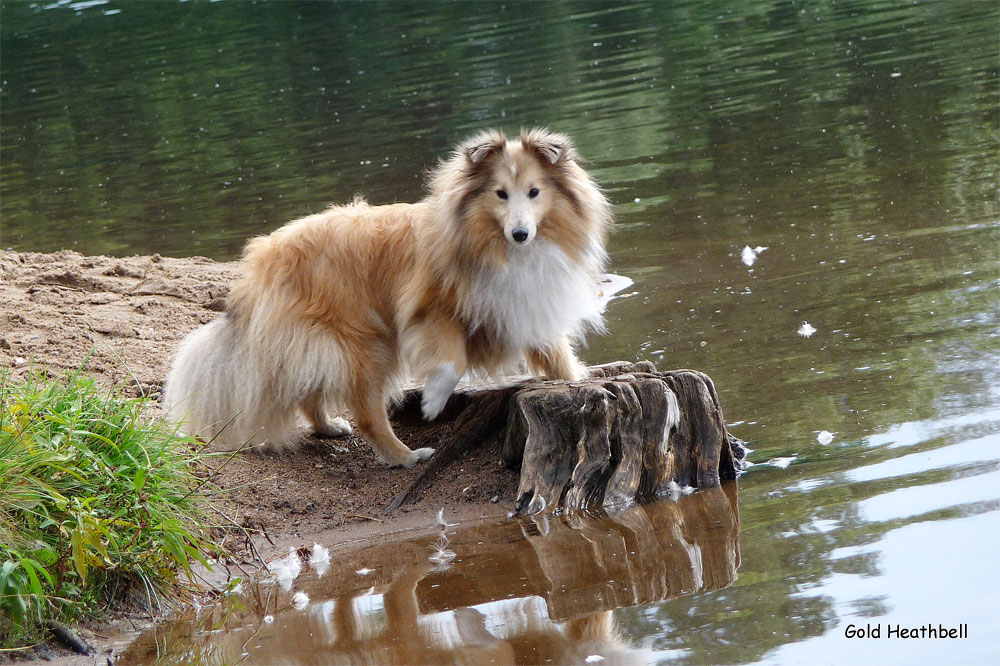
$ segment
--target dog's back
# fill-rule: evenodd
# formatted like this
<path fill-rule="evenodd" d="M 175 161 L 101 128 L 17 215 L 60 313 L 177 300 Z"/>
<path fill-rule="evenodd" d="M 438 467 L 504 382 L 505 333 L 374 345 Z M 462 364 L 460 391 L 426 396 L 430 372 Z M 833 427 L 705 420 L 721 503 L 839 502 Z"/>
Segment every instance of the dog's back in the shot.
<path fill-rule="evenodd" d="M 416 205 L 372 206 L 358 201 L 292 222 L 269 235 L 252 239 L 246 246 L 241 266 L 242 274 L 228 296 L 227 314 L 186 336 L 178 351 L 166 384 L 165 407 L 175 418 L 185 418 L 189 431 L 205 439 L 215 438 L 219 448 L 234 449 L 248 442 L 279 448 L 296 441 L 296 407 L 312 395 L 318 403 L 312 425 L 321 427 L 327 407 L 342 407 L 344 387 L 359 383 L 356 375 L 377 356 L 383 363 L 397 353 L 381 340 L 390 336 L 401 274 L 413 269 L 412 222 Z"/>

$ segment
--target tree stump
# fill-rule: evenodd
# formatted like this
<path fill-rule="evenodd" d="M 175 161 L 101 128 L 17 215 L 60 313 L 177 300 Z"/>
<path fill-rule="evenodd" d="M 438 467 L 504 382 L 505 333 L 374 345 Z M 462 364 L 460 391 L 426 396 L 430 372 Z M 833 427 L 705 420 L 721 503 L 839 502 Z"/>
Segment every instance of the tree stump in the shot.
<path fill-rule="evenodd" d="M 682 487 L 707 488 L 718 486 L 723 478 L 735 478 L 745 465 L 746 448 L 727 432 L 715 387 L 708 376 L 690 369 L 659 373 L 651 363 L 616 362 L 590 368 L 590 378 L 576 382 L 525 380 L 505 385 L 468 388 L 454 393 L 443 416 L 454 418 L 453 437 L 443 444 L 419 476 L 387 507 L 389 512 L 401 506 L 415 489 L 466 450 L 490 437 L 502 437 L 504 463 L 514 468 L 520 465 L 520 481 L 514 508 L 516 516 L 558 509 L 582 510 L 628 504 L 679 491 Z M 399 415 L 419 408 L 419 391 L 413 391 L 405 397 Z"/>

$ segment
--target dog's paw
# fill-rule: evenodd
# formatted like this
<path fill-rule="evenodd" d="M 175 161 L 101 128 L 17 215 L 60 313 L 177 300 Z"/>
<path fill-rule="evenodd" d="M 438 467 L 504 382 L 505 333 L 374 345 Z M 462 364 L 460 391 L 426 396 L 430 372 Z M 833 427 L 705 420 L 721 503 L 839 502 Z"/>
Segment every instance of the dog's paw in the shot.
<path fill-rule="evenodd" d="M 410 468 L 422 461 L 430 458 L 435 453 L 435 449 L 430 447 L 426 447 L 418 449 L 412 451 L 407 461 L 402 464 L 403 468 Z"/>
<path fill-rule="evenodd" d="M 315 434 L 322 437 L 326 437 L 335 438 L 350 435 L 354 432 L 347 420 L 339 417 L 329 420 L 322 428 L 316 429 Z"/>
<path fill-rule="evenodd" d="M 587 379 L 589 376 L 589 369 L 581 363 L 577 362 L 572 367 L 569 372 L 569 376 L 566 378 L 570 381 L 581 381 Z"/>
<path fill-rule="evenodd" d="M 425 388 L 421 402 L 421 407 L 423 418 L 427 421 L 432 421 L 439 415 L 446 405 L 451 393 L 430 394 Z"/>
<path fill-rule="evenodd" d="M 423 390 L 421 405 L 422 412 L 424 419 L 430 421 L 437 417 L 445 407 L 460 377 L 451 363 L 446 363 L 441 365 L 435 373 L 426 384 Z"/>

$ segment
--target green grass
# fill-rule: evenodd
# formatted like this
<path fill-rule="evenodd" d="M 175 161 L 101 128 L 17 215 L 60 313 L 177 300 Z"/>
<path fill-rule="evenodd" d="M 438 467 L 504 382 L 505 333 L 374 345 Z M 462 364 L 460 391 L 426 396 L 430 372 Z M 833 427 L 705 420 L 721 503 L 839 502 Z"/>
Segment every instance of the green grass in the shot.
<path fill-rule="evenodd" d="M 197 561 L 206 565 L 220 550 L 206 525 L 206 501 L 200 491 L 204 481 L 195 475 L 203 444 L 178 434 L 175 427 L 147 415 L 146 399 L 134 399 L 106 392 L 79 373 L 57 380 L 36 372 L 22 380 L 14 380 L 8 372 L 0 371 L 0 647 L 8 649 L 39 641 L 44 623 L 50 619 L 68 622 L 101 616 L 102 610 L 137 592 L 144 599 L 174 597 L 195 576 L 192 567 Z"/>

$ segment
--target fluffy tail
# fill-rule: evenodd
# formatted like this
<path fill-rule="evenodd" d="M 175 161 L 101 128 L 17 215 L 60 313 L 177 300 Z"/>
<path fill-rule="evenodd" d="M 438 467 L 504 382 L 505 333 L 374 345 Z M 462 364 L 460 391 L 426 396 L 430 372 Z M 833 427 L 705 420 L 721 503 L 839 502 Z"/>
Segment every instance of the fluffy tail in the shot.
<path fill-rule="evenodd" d="M 248 443 L 280 446 L 290 441 L 296 429 L 294 406 L 282 408 L 263 396 L 264 387 L 252 353 L 247 349 L 240 332 L 231 317 L 223 316 L 189 334 L 181 344 L 166 382 L 164 405 L 169 417 L 183 422 L 183 429 L 187 434 L 213 441 L 213 448 L 232 450 Z"/>

